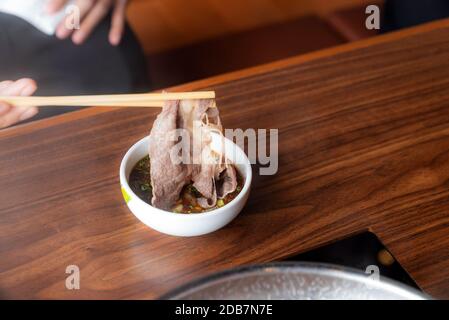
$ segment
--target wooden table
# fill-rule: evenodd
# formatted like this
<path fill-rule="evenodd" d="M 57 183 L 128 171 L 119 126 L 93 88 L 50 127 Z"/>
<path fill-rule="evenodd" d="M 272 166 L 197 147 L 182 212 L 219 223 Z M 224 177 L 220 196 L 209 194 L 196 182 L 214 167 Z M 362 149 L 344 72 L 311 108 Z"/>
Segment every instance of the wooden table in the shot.
<path fill-rule="evenodd" d="M 119 164 L 124 154 L 133 143 L 148 133 L 155 115 L 156 110 L 93 108 L 1 131 L 0 136 L 0 292 L 1 298 L 155 298 L 186 282 L 212 272 L 239 265 L 277 260 L 368 230 L 375 233 L 422 288 L 436 298 L 449 298 L 449 21 L 445 20 L 404 31 L 186 85 L 176 89 L 189 90 L 207 88 L 216 90 L 225 126 L 235 128 L 279 128 L 279 173 L 274 176 L 256 176 L 248 205 L 237 219 L 224 229 L 206 236 L 194 238 L 176 238 L 157 233 L 140 223 L 126 208 L 120 191 L 118 174 Z M 81 271 L 81 290 L 65 289 L 66 265 L 78 265 Z"/>

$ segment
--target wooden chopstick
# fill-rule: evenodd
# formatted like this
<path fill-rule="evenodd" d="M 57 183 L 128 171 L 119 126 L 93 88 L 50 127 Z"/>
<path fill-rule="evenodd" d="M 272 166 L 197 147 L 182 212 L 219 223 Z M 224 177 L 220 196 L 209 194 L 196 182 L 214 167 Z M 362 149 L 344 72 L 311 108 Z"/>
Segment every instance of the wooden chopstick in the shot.
<path fill-rule="evenodd" d="M 164 101 L 99 101 L 91 100 L 93 101 L 64 100 L 64 101 L 56 99 L 58 100 L 41 99 L 42 97 L 1 97 L 0 95 L 0 100 L 15 106 L 28 107 L 34 106 L 39 107 L 49 106 L 50 107 L 75 106 L 84 107 L 100 106 L 115 107 L 139 107 L 160 108 L 164 106 Z"/>
<path fill-rule="evenodd" d="M 2 101 L 13 105 L 26 107 L 31 106 L 99 106 L 122 107 L 162 107 L 164 102 L 168 100 L 186 100 L 209 99 L 215 99 L 215 91 L 200 91 L 198 92 L 161 93 L 135 94 L 109 95 L 66 96 L 41 97 L 35 96 L 28 97 L 14 96 L 0 96 L 0 101 Z"/>

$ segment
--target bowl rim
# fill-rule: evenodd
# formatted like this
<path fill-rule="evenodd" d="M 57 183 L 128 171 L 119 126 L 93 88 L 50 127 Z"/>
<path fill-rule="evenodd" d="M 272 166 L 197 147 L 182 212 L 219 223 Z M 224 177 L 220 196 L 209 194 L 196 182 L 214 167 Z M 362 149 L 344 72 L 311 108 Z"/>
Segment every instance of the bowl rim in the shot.
<path fill-rule="evenodd" d="M 176 213 L 160 209 L 153 206 L 144 201 L 133 192 L 129 185 L 128 179 L 125 174 L 126 166 L 131 156 L 141 144 L 145 143 L 145 141 L 149 139 L 149 135 L 142 138 L 132 145 L 127 151 L 121 161 L 119 175 L 121 187 L 125 188 L 126 192 L 139 203 L 150 208 L 147 214 L 162 214 L 180 219 L 184 219 L 188 220 L 195 219 L 199 219 L 222 214 L 229 209 L 229 206 L 237 203 L 243 200 L 243 198 L 249 191 L 252 180 L 252 171 L 251 164 L 245 152 L 237 144 L 225 137 L 224 138 L 236 148 L 237 152 L 241 152 L 244 158 L 243 164 L 246 168 L 245 182 L 241 191 L 231 202 L 220 208 L 205 212 L 188 214 Z M 213 135 L 218 135 L 215 133 L 210 133 Z"/>
<path fill-rule="evenodd" d="M 246 275 L 258 274 L 289 273 L 297 273 L 302 274 L 334 276 L 340 279 L 346 279 L 363 284 L 369 284 L 381 289 L 401 295 L 403 299 L 420 300 L 432 300 L 433 298 L 427 294 L 399 281 L 380 275 L 379 280 L 370 284 L 367 274 L 357 268 L 324 262 L 296 261 L 281 261 L 279 262 L 271 262 L 263 264 L 252 264 L 234 267 L 215 272 L 208 275 L 199 277 L 165 293 L 157 298 L 163 300 L 171 300 L 186 299 L 186 295 L 193 291 L 199 291 L 205 287 L 212 285 L 224 280 L 231 280 L 235 277 L 243 277 Z"/>

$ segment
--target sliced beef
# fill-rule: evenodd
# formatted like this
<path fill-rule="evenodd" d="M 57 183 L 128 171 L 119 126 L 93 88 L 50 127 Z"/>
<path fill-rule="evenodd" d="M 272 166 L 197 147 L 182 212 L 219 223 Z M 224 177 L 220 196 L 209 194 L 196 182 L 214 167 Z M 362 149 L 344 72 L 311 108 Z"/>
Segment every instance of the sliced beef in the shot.
<path fill-rule="evenodd" d="M 172 101 L 165 104 L 160 115 L 156 119 L 150 134 L 149 154 L 151 162 L 151 181 L 153 188 L 153 194 L 152 203 L 155 207 L 166 210 L 171 210 L 179 198 L 183 187 L 192 182 L 194 187 L 204 196 L 197 201 L 204 208 L 209 208 L 216 205 L 217 197 L 221 198 L 234 191 L 237 185 L 236 173 L 233 167 L 222 163 L 224 156 L 219 156 L 211 150 L 211 132 L 221 133 L 222 129 L 218 111 L 213 100 L 194 100 L 192 101 Z M 175 137 L 175 129 L 186 129 L 190 138 L 189 143 L 183 146 L 189 146 L 190 163 L 176 163 L 171 157 L 170 152 L 179 141 Z M 223 181 L 218 181 L 221 176 Z"/>
<path fill-rule="evenodd" d="M 179 198 L 180 193 L 185 184 L 189 183 L 189 178 L 187 168 L 181 164 L 174 164 L 171 159 L 169 150 L 177 143 L 174 137 L 174 131 L 177 126 L 176 122 L 178 113 L 179 101 L 171 101 L 165 105 L 155 121 L 150 134 L 149 153 L 151 168 L 151 183 L 153 192 L 152 205 L 163 210 L 171 210 L 173 206 Z"/>
<path fill-rule="evenodd" d="M 193 185 L 204 197 L 197 200 L 202 208 L 209 208 L 215 206 L 217 198 L 216 190 L 215 179 L 219 174 L 219 167 L 210 147 L 212 140 L 210 130 L 212 128 L 218 131 L 222 131 L 218 110 L 214 105 L 214 100 L 201 100 L 197 101 L 182 101 L 180 107 L 180 125 L 189 130 L 191 134 L 191 150 L 192 162 L 190 171 Z"/>
<path fill-rule="evenodd" d="M 236 190 L 238 182 L 237 181 L 237 174 L 235 169 L 234 166 L 228 165 L 221 175 L 220 179 L 217 183 L 217 194 L 219 198 L 223 198 L 225 197 Z"/>

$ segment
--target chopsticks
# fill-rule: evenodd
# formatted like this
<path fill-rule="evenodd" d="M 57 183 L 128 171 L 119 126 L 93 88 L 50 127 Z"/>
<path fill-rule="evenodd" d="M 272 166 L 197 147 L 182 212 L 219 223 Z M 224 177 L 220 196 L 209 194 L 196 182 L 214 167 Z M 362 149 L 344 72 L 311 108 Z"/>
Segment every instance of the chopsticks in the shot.
<path fill-rule="evenodd" d="M 210 99 L 215 99 L 215 91 L 199 91 L 197 92 L 161 93 L 135 94 L 101 95 L 73 96 L 62 96 L 44 97 L 32 96 L 28 97 L 16 96 L 0 96 L 0 101 L 2 101 L 17 106 L 29 107 L 32 106 L 101 106 L 118 107 L 162 107 L 165 101 L 172 100 L 187 100 Z"/>

